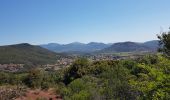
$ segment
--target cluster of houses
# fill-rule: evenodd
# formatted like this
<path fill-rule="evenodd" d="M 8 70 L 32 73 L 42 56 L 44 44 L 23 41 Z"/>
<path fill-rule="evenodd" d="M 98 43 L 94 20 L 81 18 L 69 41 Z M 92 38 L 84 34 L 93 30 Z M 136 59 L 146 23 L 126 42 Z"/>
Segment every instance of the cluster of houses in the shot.
<path fill-rule="evenodd" d="M 108 60 L 118 60 L 127 59 L 131 58 L 129 59 L 134 59 L 139 57 L 142 55 L 131 55 L 123 56 L 119 56 L 105 54 L 101 54 L 97 55 L 89 55 L 84 57 L 92 61 Z M 57 60 L 55 64 L 51 64 L 43 65 L 43 68 L 46 70 L 57 70 L 61 69 L 65 67 L 69 67 L 75 60 L 78 57 L 71 57 L 73 58 L 69 57 L 68 58 L 66 57 L 62 57 L 64 58 L 59 58 L 61 59 Z M 0 69 L 1 71 L 16 72 L 22 69 L 23 67 L 24 69 L 24 64 L 16 64 L 10 63 L 12 64 L 0 64 Z"/>
<path fill-rule="evenodd" d="M 103 54 L 98 54 L 100 55 L 92 55 L 87 57 L 88 59 L 94 61 L 107 60 L 117 60 L 130 59 L 135 59 L 144 55 L 127 55 L 119 56 L 111 55 L 105 54 L 107 55 Z"/>
<path fill-rule="evenodd" d="M 85 58 L 90 59 L 88 60 L 93 61 L 108 60 L 115 60 L 130 59 L 135 59 L 142 56 L 143 55 L 133 55 L 119 56 L 111 55 L 105 54 L 107 55 L 103 54 L 98 54 L 100 55 L 94 55 L 82 56 Z M 63 68 L 68 67 L 74 62 L 77 57 L 72 57 L 74 58 L 61 58 L 58 60 L 57 61 L 55 64 L 48 64 L 43 67 L 47 70 L 58 70 Z"/>
<path fill-rule="evenodd" d="M 74 58 L 62 58 L 58 60 L 57 61 L 55 64 L 48 64 L 44 66 L 46 70 L 58 70 L 65 67 L 69 67 L 75 60 Z"/>
<path fill-rule="evenodd" d="M 0 64 L 0 70 L 5 71 L 14 72 L 18 71 L 24 67 L 24 64 L 15 64 L 11 63 L 9 64 Z"/>

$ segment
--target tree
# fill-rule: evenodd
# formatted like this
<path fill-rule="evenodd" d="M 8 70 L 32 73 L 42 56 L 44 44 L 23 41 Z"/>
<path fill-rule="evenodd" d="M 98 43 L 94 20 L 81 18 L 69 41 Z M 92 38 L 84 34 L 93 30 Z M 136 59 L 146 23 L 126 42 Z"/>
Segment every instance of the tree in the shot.
<path fill-rule="evenodd" d="M 88 60 L 84 58 L 79 58 L 81 59 L 77 59 L 70 67 L 66 72 L 64 76 L 64 82 L 66 85 L 70 83 L 72 81 L 78 78 L 80 78 L 87 73 L 87 68 L 89 65 L 89 61 Z"/>
<path fill-rule="evenodd" d="M 102 73 L 101 77 L 103 80 L 103 86 L 102 86 L 104 90 L 103 91 L 104 98 L 102 99 L 107 100 L 136 100 L 137 96 L 134 90 L 132 90 L 130 84 L 128 82 L 129 78 L 131 77 L 130 72 L 126 67 L 124 67 L 122 62 L 117 62 L 117 65 L 116 63 L 111 65 L 112 67 L 106 71 L 107 72 Z"/>
<path fill-rule="evenodd" d="M 131 78 L 129 81 L 131 85 L 134 89 L 138 91 L 139 95 L 142 100 L 169 100 L 170 98 L 170 94 L 169 96 L 170 91 L 170 87 L 169 89 L 170 83 L 170 60 L 164 57 L 160 56 L 158 56 L 158 63 L 152 64 L 138 63 L 138 65 L 133 69 L 135 73 L 132 73 L 137 77 L 135 78 Z"/>
<path fill-rule="evenodd" d="M 159 34 L 158 36 L 160 46 L 159 51 L 163 53 L 164 55 L 165 56 L 169 58 L 170 58 L 170 31 L 166 32 L 162 32 L 160 36 Z M 169 29 L 170 29 L 170 28 L 169 27 Z"/>
<path fill-rule="evenodd" d="M 63 99 L 66 100 L 102 100 L 98 98 L 100 98 L 99 90 L 99 86 L 98 88 L 97 83 L 100 81 L 97 78 L 89 76 L 82 76 L 84 77 L 80 78 L 74 80 L 64 88 L 61 89 L 61 94 L 63 95 Z"/>

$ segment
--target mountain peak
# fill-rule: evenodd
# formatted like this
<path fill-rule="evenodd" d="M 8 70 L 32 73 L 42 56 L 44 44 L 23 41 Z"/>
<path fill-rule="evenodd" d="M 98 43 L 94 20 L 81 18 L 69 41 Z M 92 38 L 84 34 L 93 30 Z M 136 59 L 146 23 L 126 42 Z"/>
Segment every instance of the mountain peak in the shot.
<path fill-rule="evenodd" d="M 9 45 L 7 46 L 16 47 L 32 47 L 34 46 L 28 43 L 19 43 L 21 44 Z"/>
<path fill-rule="evenodd" d="M 77 42 L 73 42 L 69 44 L 66 45 L 84 45 L 84 43 Z"/>

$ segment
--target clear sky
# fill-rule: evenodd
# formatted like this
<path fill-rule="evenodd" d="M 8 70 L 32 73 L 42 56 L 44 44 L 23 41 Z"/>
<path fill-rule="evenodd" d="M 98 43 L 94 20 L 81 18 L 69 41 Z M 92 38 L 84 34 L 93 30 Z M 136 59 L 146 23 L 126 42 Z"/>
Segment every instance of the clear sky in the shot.
<path fill-rule="evenodd" d="M 141 42 L 156 39 L 156 34 L 160 32 L 160 28 L 166 30 L 170 25 L 170 0 L 0 0 L 0 45 L 12 44 L 21 43 L 41 44 L 48 43 L 68 43 L 77 41 L 85 43 L 93 41 L 98 42 L 111 43 L 123 41 L 132 41 Z"/>

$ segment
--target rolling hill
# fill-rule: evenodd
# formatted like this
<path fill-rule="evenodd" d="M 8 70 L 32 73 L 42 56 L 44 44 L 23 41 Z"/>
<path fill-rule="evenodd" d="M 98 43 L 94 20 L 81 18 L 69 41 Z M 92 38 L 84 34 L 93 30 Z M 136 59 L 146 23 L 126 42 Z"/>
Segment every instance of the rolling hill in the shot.
<path fill-rule="evenodd" d="M 58 56 L 62 56 L 61 55 L 48 50 L 38 46 L 31 45 L 26 43 L 22 43 L 22 44 L 11 45 L 5 46 L 0 46 L 0 64 L 16 63 L 25 64 L 42 64 L 55 63 L 56 60 Z"/>
<path fill-rule="evenodd" d="M 148 41 L 143 43 L 143 45 L 144 45 L 153 49 L 155 49 L 159 48 L 159 41 L 157 40 L 151 40 L 153 41 Z"/>
<path fill-rule="evenodd" d="M 156 40 L 154 41 L 150 41 L 142 43 L 130 42 L 122 42 L 116 43 L 107 48 L 106 48 L 100 51 L 103 52 L 133 52 L 148 51 L 156 51 L 158 47 L 158 41 Z"/>

